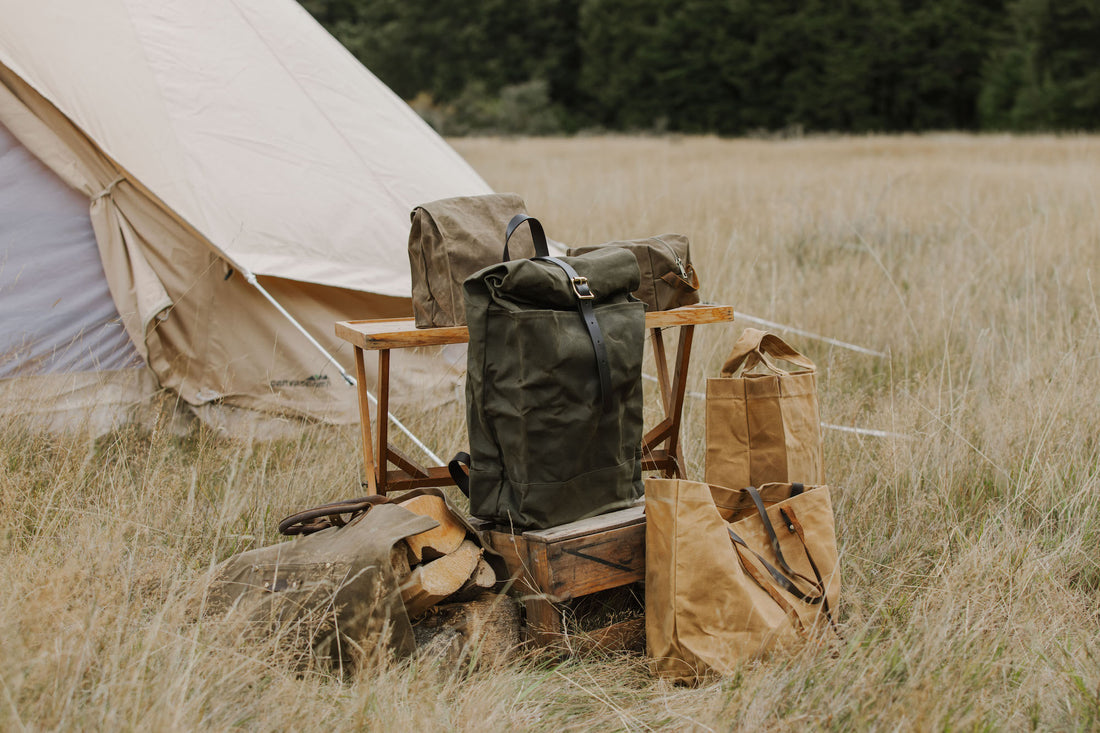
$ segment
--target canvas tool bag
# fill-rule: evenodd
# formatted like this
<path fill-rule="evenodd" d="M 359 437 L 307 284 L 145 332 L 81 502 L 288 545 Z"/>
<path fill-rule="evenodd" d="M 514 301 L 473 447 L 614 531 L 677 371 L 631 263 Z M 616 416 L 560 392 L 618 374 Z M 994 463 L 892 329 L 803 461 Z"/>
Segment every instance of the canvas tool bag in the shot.
<path fill-rule="evenodd" d="M 707 379 L 705 429 L 706 433 L 705 480 L 709 483 L 733 487 L 758 486 L 771 482 L 797 481 L 807 484 L 824 484 L 822 441 L 816 386 L 816 368 L 813 362 L 773 334 L 748 327 L 743 332 L 722 368 L 720 377 Z M 788 372 L 778 361 L 787 362 L 796 369 Z"/>
<path fill-rule="evenodd" d="M 526 213 L 525 203 L 516 194 L 491 194 L 480 196 L 448 198 L 420 205 L 412 211 L 408 250 L 412 280 L 412 296 L 415 324 L 419 328 L 455 326 L 466 324 L 462 285 L 463 281 L 474 272 L 502 261 L 500 241 L 500 233 L 515 214 Z M 512 248 L 528 253 L 532 245 L 523 232 Z"/>
<path fill-rule="evenodd" d="M 571 248 L 566 253 L 570 255 L 580 255 L 603 248 L 614 247 L 628 250 L 636 257 L 640 272 L 640 285 L 633 295 L 645 304 L 647 311 L 667 310 L 700 302 L 698 279 L 690 257 L 689 243 L 686 236 L 678 234 L 664 234 L 659 236 L 642 239 L 609 242 L 603 244 Z"/>
<path fill-rule="evenodd" d="M 337 524 L 291 541 L 241 553 L 224 561 L 215 571 L 215 577 L 209 589 L 206 610 L 210 613 L 240 613 L 258 635 L 278 634 L 282 646 L 304 664 L 314 661 L 335 665 L 355 664 L 380 645 L 400 655 L 410 654 L 414 647 L 411 625 L 403 605 L 390 555 L 396 542 L 439 526 L 436 520 L 409 511 L 395 504 L 366 502 L 346 524 Z"/>
<path fill-rule="evenodd" d="M 837 607 L 840 585 L 834 521 L 828 487 L 776 482 L 757 488 L 732 489 L 679 479 L 647 479 L 646 484 L 646 578 L 645 595 L 647 651 L 654 673 L 677 681 L 694 682 L 708 673 L 730 674 L 741 662 L 808 638 L 827 639 L 837 636 L 833 616 Z"/>
<path fill-rule="evenodd" d="M 485 269 L 468 278 L 464 284 L 469 335 L 466 398 L 470 453 L 461 460 L 469 465 L 468 490 L 471 514 L 518 528 L 545 528 L 630 506 L 643 492 L 641 475 L 642 399 L 641 372 L 645 325 L 644 306 L 629 295 L 638 285 L 638 266 L 632 254 L 612 247 L 578 257 L 548 258 L 545 235 L 538 221 L 520 214 L 509 223 L 505 239 L 505 262 Z M 538 258 L 508 261 L 508 237 L 525 221 L 533 233 Z M 467 478 L 452 465 L 452 474 L 461 487 Z"/>

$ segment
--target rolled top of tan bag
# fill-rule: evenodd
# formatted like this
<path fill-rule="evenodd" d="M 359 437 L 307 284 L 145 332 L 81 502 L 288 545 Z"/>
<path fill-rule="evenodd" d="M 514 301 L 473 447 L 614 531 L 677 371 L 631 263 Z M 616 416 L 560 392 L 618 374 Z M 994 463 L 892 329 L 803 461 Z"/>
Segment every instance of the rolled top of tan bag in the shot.
<path fill-rule="evenodd" d="M 721 377 L 732 377 L 742 366 L 747 370 L 762 362 L 768 369 L 777 374 L 792 373 L 782 369 L 773 362 L 771 358 L 782 360 L 803 368 L 805 371 L 816 372 L 815 364 L 776 335 L 755 328 L 746 328 L 736 343 L 721 370 Z"/>

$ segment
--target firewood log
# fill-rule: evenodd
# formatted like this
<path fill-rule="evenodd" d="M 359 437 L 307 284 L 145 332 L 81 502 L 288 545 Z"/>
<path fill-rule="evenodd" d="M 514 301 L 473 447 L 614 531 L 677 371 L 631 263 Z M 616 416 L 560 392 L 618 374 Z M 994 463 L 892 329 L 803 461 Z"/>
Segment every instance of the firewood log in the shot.
<path fill-rule="evenodd" d="M 485 558 L 481 556 L 473 573 L 458 591 L 448 598 L 448 602 L 467 602 L 473 600 L 487 591 L 493 589 L 497 582 L 497 576 L 491 565 L 487 562 Z"/>
<path fill-rule="evenodd" d="M 464 540 L 457 549 L 449 554 L 416 567 L 401 587 L 401 594 L 409 617 L 414 618 L 460 589 L 476 570 L 483 550 L 470 540 Z"/>
<path fill-rule="evenodd" d="M 482 593 L 472 602 L 438 604 L 413 625 L 413 631 L 418 655 L 421 659 L 434 661 L 448 668 L 455 668 L 468 659 L 476 661 L 476 667 L 493 668 L 501 666 L 514 657 L 521 644 L 519 607 L 515 600 L 505 595 Z"/>
<path fill-rule="evenodd" d="M 441 497 L 425 494 L 400 502 L 400 506 L 414 513 L 428 516 L 438 521 L 441 526 L 413 536 L 406 539 L 412 565 L 442 557 L 456 551 L 466 537 L 466 528 L 454 518 Z"/>

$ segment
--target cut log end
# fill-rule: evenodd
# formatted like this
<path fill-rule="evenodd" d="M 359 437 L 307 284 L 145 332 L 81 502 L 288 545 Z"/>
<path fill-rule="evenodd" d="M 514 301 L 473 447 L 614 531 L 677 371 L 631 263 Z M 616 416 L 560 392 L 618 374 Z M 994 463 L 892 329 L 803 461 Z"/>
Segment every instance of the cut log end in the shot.
<path fill-rule="evenodd" d="M 497 576 L 491 565 L 484 557 L 480 557 L 476 567 L 472 574 L 459 590 L 454 593 L 448 600 L 452 602 L 465 602 L 472 601 L 486 592 L 494 589 L 497 583 Z"/>
<path fill-rule="evenodd" d="M 401 587 L 401 595 L 409 617 L 414 618 L 462 588 L 475 572 L 481 559 L 482 549 L 469 539 L 464 541 L 451 553 L 415 568 Z"/>
<path fill-rule="evenodd" d="M 408 577 L 411 572 L 411 568 L 408 557 L 408 548 L 404 540 L 400 540 L 392 547 L 390 561 L 398 584 L 402 584 Z"/>
<path fill-rule="evenodd" d="M 439 522 L 439 527 L 406 538 L 411 564 L 434 560 L 448 555 L 458 549 L 465 539 L 467 529 L 452 514 L 442 497 L 426 494 L 399 502 L 400 506 L 414 513 L 430 517 Z"/>
<path fill-rule="evenodd" d="M 414 625 L 413 630 L 419 656 L 452 668 L 467 660 L 474 660 L 478 667 L 497 667 L 509 661 L 515 654 L 521 643 L 519 606 L 508 596 L 483 593 L 474 600 L 462 603 L 449 603 L 438 606 Z"/>

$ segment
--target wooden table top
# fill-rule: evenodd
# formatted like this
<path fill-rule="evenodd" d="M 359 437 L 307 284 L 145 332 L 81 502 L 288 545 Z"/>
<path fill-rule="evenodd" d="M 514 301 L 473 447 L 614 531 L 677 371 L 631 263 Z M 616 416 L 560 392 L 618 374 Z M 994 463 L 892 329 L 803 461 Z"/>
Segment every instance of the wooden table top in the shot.
<path fill-rule="evenodd" d="M 468 342 L 468 329 L 464 326 L 417 329 L 413 318 L 339 321 L 334 325 L 337 336 L 359 348 L 367 350 L 378 350 L 463 343 Z M 655 328 L 728 322 L 735 320 L 732 306 L 700 304 L 663 311 L 650 312 L 646 314 L 646 328 Z"/>

